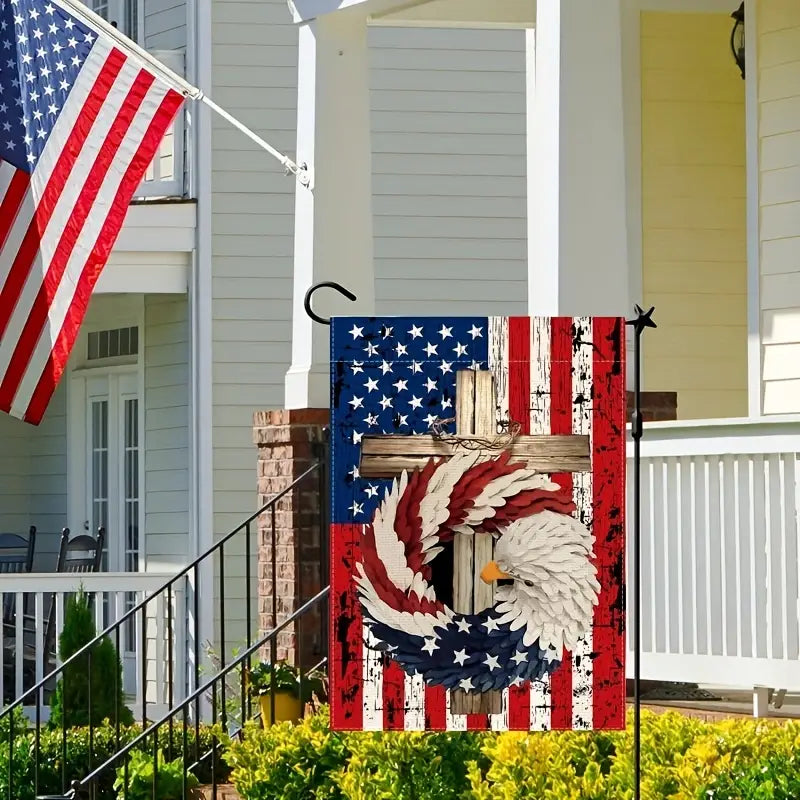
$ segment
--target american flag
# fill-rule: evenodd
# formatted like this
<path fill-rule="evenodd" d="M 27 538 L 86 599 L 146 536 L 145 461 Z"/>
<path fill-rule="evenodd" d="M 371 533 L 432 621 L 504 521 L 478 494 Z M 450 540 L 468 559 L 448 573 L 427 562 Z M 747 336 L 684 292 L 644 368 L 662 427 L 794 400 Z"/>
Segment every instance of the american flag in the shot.
<path fill-rule="evenodd" d="M 0 410 L 38 425 L 63 372 L 94 287 L 122 227 L 130 200 L 185 97 L 100 30 L 56 0 L 0 0 Z"/>
<path fill-rule="evenodd" d="M 332 320 L 331 362 L 332 402 L 331 650 L 332 728 L 339 730 L 501 730 L 620 729 L 625 723 L 624 611 L 624 547 L 625 423 L 624 320 L 615 318 L 430 317 L 342 318 Z M 601 589 L 590 629 L 573 652 L 564 651 L 559 667 L 541 680 L 512 681 L 503 691 L 501 714 L 451 714 L 450 690 L 423 682 L 421 674 L 409 674 L 389 655 L 370 646 L 376 626 L 366 621 L 356 588 L 365 539 L 392 480 L 363 477 L 359 470 L 363 437 L 387 434 L 429 434 L 437 421 L 450 420 L 444 428 L 453 434 L 458 370 L 491 370 L 496 388 L 497 423 L 519 422 L 523 434 L 571 434 L 589 436 L 591 470 L 550 476 L 574 500 L 574 515 L 595 535 L 594 560 Z M 453 645 L 460 618 L 439 628 L 434 646 L 438 656 L 462 665 L 467 654 Z M 491 670 L 495 665 L 492 654 L 480 653 Z"/>

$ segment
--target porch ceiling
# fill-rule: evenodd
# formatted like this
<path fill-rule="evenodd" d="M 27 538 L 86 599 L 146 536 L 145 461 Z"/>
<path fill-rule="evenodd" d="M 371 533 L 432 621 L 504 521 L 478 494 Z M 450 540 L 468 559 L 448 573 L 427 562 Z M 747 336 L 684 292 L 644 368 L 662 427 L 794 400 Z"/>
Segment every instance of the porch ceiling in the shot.
<path fill-rule="evenodd" d="M 393 25 L 412 25 L 474 27 L 534 27 L 536 15 L 536 4 L 534 0 L 289 0 L 295 22 L 305 22 L 325 14 L 349 11 L 363 16 L 374 24 Z"/>

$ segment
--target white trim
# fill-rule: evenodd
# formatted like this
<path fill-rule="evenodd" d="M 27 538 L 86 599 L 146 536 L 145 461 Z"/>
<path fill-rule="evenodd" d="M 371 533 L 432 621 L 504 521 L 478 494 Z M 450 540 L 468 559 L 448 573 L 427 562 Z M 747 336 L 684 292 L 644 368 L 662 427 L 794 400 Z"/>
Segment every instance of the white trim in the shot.
<path fill-rule="evenodd" d="M 212 247 L 212 124 L 210 108 L 204 104 L 195 104 L 195 151 L 194 170 L 198 200 L 192 287 L 192 390 L 191 394 L 192 442 L 191 481 L 196 556 L 213 545 L 214 523 L 212 360 L 213 339 L 212 326 L 212 280 L 213 270 Z M 196 84 L 202 91 L 210 91 L 212 84 L 212 36 L 211 3 L 194 2 L 195 59 L 194 64 Z M 208 559 L 200 574 L 200 641 L 214 641 L 214 582 L 213 559 Z"/>
<path fill-rule="evenodd" d="M 146 329 L 145 298 L 142 294 L 140 315 L 141 323 L 138 337 L 139 349 L 139 359 L 137 377 L 138 409 L 138 447 L 139 515 L 138 523 L 139 537 L 139 572 L 146 572 L 147 556 L 146 501 L 147 496 L 146 473 L 146 458 L 147 448 L 146 425 L 146 399 L 145 395 L 146 381 L 145 369 L 146 339 Z"/>
<path fill-rule="evenodd" d="M 113 443 L 109 435 L 109 500 L 121 498 L 122 459 L 118 449 L 123 420 L 118 400 L 123 396 L 118 384 L 124 376 L 133 376 L 138 404 L 137 418 L 139 441 L 138 479 L 139 485 L 138 525 L 139 531 L 139 572 L 146 571 L 146 496 L 145 473 L 146 445 L 145 418 L 145 328 L 144 297 L 139 295 L 135 314 L 127 310 L 111 322 L 107 314 L 100 315 L 82 328 L 77 343 L 78 350 L 85 353 L 88 332 L 106 329 L 110 324 L 122 327 L 129 323 L 138 327 L 138 349 L 135 362 L 105 365 L 80 360 L 68 373 L 67 390 L 67 525 L 74 534 L 86 532 L 84 524 L 76 525 L 80 517 L 89 518 L 91 503 L 90 490 L 87 482 L 89 429 L 87 394 L 87 382 L 94 379 L 105 379 L 108 387 L 108 414 L 110 430 L 117 430 Z M 124 503 L 116 505 L 109 503 L 109 534 L 106 545 L 110 558 L 114 557 L 118 560 Z M 116 514 L 113 525 L 116 535 L 113 541 L 110 535 L 112 524 L 112 514 Z"/>
<path fill-rule="evenodd" d="M 795 660 L 753 658 L 730 656 L 708 656 L 700 655 L 642 652 L 642 678 L 649 680 L 672 681 L 690 681 L 702 684 L 716 686 L 724 685 L 731 688 L 751 688 L 755 685 L 766 685 L 794 690 L 800 689 L 800 673 Z M 630 676 L 633 663 L 632 652 L 628 650 L 627 671 Z"/>
<path fill-rule="evenodd" d="M 639 0 L 639 8 L 643 11 L 655 11 L 685 13 L 725 13 L 729 15 L 737 8 L 736 0 Z"/>
<path fill-rule="evenodd" d="M 145 25 L 145 0 L 136 0 L 137 4 L 137 20 L 136 43 L 144 47 Z"/>
<path fill-rule="evenodd" d="M 645 423 L 646 436 L 649 431 L 690 428 L 724 428 L 728 429 L 743 426 L 771 426 L 783 424 L 799 426 L 800 422 L 800 414 L 784 414 L 758 418 L 744 417 L 696 419 L 690 420 L 676 420 L 652 422 Z"/>
<path fill-rule="evenodd" d="M 762 387 L 761 315 L 760 308 L 760 267 L 759 122 L 757 23 L 756 0 L 745 0 L 745 12 L 747 31 L 747 59 L 748 65 L 745 91 L 746 95 L 746 141 L 747 223 L 747 308 L 748 330 L 747 358 L 748 362 L 748 412 L 751 417 L 759 417 L 763 414 Z"/>
<path fill-rule="evenodd" d="M 384 28 L 396 27 L 405 28 L 436 28 L 477 30 L 531 30 L 529 24 L 525 22 L 493 22 L 472 20 L 462 21 L 405 19 L 401 18 L 367 17 L 367 23 L 369 27 Z"/>
<path fill-rule="evenodd" d="M 378 13 L 387 13 L 393 10 L 398 10 L 409 4 L 400 0 L 287 0 L 290 13 L 295 23 L 304 23 L 313 21 L 322 16 L 338 12 L 349 10 L 366 18 L 369 14 Z M 419 0 L 420 4 L 429 2 L 432 0 Z"/>
<path fill-rule="evenodd" d="M 531 304 L 531 277 L 534 271 L 533 262 L 535 255 L 534 248 L 530 246 L 534 239 L 535 233 L 536 195 L 538 182 L 535 170 L 531 168 L 534 163 L 536 146 L 535 129 L 536 66 L 536 29 L 530 28 L 525 30 L 526 78 L 526 162 L 528 166 L 526 173 L 527 188 L 526 193 L 527 259 L 526 282 L 526 292 L 528 313 L 532 315 Z"/>
<path fill-rule="evenodd" d="M 778 420 L 763 418 L 756 420 L 743 419 L 729 420 L 696 420 L 689 422 L 648 423 L 642 445 L 642 458 L 686 457 L 690 456 L 759 454 L 800 452 L 800 417 L 794 416 Z M 633 445 L 629 438 L 627 444 L 628 459 L 633 456 Z"/>
<path fill-rule="evenodd" d="M 643 304 L 643 237 L 642 142 L 642 84 L 641 61 L 641 10 L 635 0 L 623 0 L 621 11 L 621 23 L 623 74 L 623 88 L 626 176 L 629 297 L 628 307 L 632 313 L 634 303 Z M 626 369 L 626 389 L 633 390 L 634 369 Z M 626 327 L 627 345 L 632 358 L 633 328 Z M 643 385 L 645 380 L 645 363 L 640 366 Z"/>
<path fill-rule="evenodd" d="M 184 265 L 150 265 L 146 266 L 111 264 L 106 266 L 100 276 L 92 294 L 184 294 L 187 290 L 189 279 L 189 268 Z"/>

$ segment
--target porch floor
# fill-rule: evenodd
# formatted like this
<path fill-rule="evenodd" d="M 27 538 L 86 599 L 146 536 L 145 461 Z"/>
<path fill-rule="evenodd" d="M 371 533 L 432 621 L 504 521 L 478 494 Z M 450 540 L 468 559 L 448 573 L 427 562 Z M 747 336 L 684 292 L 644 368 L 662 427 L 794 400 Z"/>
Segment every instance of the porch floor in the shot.
<path fill-rule="evenodd" d="M 753 717 L 753 695 L 752 691 L 707 686 L 702 687 L 718 696 L 720 700 L 693 700 L 689 701 L 665 700 L 643 703 L 643 708 L 659 713 L 670 711 L 678 711 L 688 716 L 714 722 L 732 718 Z M 770 705 L 767 719 L 800 719 L 800 696 L 787 694 L 781 707 L 777 709 Z M 628 706 L 633 707 L 629 697 Z"/>

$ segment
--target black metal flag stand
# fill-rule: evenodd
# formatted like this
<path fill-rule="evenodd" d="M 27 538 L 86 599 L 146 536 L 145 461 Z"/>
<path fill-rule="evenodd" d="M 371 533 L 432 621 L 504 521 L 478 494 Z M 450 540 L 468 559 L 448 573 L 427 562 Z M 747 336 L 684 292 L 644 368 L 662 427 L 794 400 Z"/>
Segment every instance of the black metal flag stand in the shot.
<path fill-rule="evenodd" d="M 651 317 L 654 311 L 652 306 L 646 313 L 640 306 L 635 305 L 636 318 L 625 322 L 634 329 L 634 409 L 631 422 L 631 431 L 634 447 L 633 482 L 633 522 L 632 551 L 629 563 L 632 574 L 633 595 L 632 600 L 634 619 L 633 639 L 634 645 L 634 799 L 640 800 L 641 794 L 641 633 L 641 450 L 643 427 L 641 404 L 641 339 L 645 328 L 657 328 Z"/>

